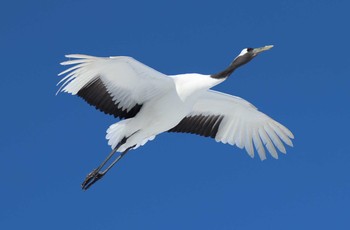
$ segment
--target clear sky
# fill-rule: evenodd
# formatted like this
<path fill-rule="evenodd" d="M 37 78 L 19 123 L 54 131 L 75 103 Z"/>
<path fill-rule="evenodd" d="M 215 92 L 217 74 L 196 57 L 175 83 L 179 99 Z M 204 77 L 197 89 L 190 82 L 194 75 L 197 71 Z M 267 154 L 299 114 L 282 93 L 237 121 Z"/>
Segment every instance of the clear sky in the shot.
<path fill-rule="evenodd" d="M 1 179 L 0 202 L 0 229 L 87 229 L 335 229 L 349 229 L 350 183 L 349 121 L 350 75 L 349 40 L 350 4 L 348 0 L 323 1 L 319 0 L 291 1 L 284 0 L 248 1 L 87 1 L 22 1 L 0 2 L 1 114 L 0 143 L 0 171 Z M 217 143 L 211 139 L 188 134 L 163 134 L 143 147 L 131 152 L 101 181 L 85 192 L 81 190 L 80 185 L 85 176 L 104 159 L 110 150 L 105 139 L 105 130 L 116 120 L 96 110 L 79 98 L 64 94 L 56 96 L 58 73 L 65 69 L 59 64 L 67 53 L 81 53 L 99 56 L 129 55 L 166 74 L 195 72 L 207 74 L 218 72 L 227 66 L 244 47 L 257 47 L 270 44 L 276 45 L 273 49 L 261 55 L 234 73 L 232 77 L 214 89 L 245 98 L 267 114 L 289 128 L 295 135 L 294 146 L 277 160 L 270 157 L 262 163 L 257 156 L 253 160 L 242 149 Z"/>

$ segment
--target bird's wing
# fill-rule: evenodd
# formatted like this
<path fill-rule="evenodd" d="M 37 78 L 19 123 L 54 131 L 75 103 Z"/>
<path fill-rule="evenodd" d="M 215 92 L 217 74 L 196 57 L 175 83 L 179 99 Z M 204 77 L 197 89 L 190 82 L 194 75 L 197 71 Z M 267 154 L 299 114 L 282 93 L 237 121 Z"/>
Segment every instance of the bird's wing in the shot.
<path fill-rule="evenodd" d="M 62 84 L 57 93 L 64 92 L 79 96 L 98 109 L 106 113 L 122 118 L 129 118 L 135 116 L 141 108 L 143 103 L 151 98 L 159 96 L 165 91 L 173 86 L 173 81 L 165 75 L 153 69 L 130 57 L 122 56 L 105 58 L 76 54 L 71 55 L 66 55 L 70 60 L 61 63 L 61 65 L 73 65 L 72 67 L 60 73 L 59 76 L 66 75 L 58 84 Z"/>
<path fill-rule="evenodd" d="M 175 132 L 191 133 L 214 138 L 218 142 L 227 143 L 238 146 L 240 148 L 245 148 L 250 156 L 254 158 L 254 146 L 262 160 L 266 159 L 265 148 L 269 151 L 272 156 L 277 159 L 278 157 L 275 145 L 281 153 L 287 153 L 282 141 L 292 147 L 293 134 L 285 127 L 261 112 L 260 112 L 253 105 L 241 98 L 211 90 L 203 94 L 195 104 L 192 112 L 186 117 L 176 126 L 168 131 Z"/>

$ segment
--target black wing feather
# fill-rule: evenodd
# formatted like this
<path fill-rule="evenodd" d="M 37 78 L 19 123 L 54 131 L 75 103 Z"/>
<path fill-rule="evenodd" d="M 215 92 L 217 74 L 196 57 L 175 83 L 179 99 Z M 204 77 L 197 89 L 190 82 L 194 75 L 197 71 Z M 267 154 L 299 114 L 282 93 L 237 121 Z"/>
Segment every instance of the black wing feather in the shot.
<path fill-rule="evenodd" d="M 220 125 L 224 116 L 220 115 L 193 115 L 191 116 L 185 117 L 178 125 L 168 131 L 169 132 L 173 132 L 190 133 L 199 135 L 207 137 L 215 138 L 216 135 L 218 131 Z"/>
<path fill-rule="evenodd" d="M 113 115 L 122 119 L 125 118 L 125 119 L 134 117 L 140 110 L 143 104 L 137 104 L 132 108 L 128 112 L 127 109 L 118 108 L 118 102 L 114 101 L 100 78 L 96 78 L 95 80 L 85 85 L 82 89 L 78 91 L 77 95 L 82 98 L 88 103 L 106 114 Z"/>

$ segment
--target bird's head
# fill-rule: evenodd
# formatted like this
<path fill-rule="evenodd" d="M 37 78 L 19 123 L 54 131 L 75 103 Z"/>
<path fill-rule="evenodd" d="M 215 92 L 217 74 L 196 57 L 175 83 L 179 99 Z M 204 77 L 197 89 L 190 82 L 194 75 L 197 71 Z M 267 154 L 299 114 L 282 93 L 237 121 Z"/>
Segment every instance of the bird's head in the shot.
<path fill-rule="evenodd" d="M 240 54 L 236 57 L 228 68 L 216 74 L 211 75 L 212 78 L 219 79 L 223 79 L 228 77 L 239 67 L 249 62 L 250 61 L 259 54 L 264 51 L 271 49 L 274 46 L 272 45 L 267 45 L 267 46 L 256 48 L 246 48 L 242 50 Z"/>
<path fill-rule="evenodd" d="M 256 48 L 247 48 L 243 49 L 239 55 L 235 58 L 231 65 L 233 65 L 237 68 L 249 62 L 250 61 L 260 53 L 267 50 L 271 49 L 274 46 L 272 45 L 267 45 L 267 46 Z"/>

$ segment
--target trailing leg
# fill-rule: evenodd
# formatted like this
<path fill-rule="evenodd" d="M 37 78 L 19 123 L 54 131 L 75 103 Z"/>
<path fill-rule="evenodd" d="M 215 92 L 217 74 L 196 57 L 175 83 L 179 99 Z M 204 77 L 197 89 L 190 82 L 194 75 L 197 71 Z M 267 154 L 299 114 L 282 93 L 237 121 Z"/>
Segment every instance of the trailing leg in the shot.
<path fill-rule="evenodd" d="M 123 157 L 130 148 L 120 154 L 115 161 L 111 162 L 113 163 L 107 167 L 107 169 L 102 172 L 99 172 L 117 151 L 120 147 L 122 145 L 126 143 L 127 139 L 127 138 L 124 137 L 118 144 L 111 152 L 105 160 L 95 169 L 87 175 L 84 181 L 81 186 L 83 190 L 87 190 L 90 186 L 98 180 L 102 178 L 102 176 L 106 174 L 109 169 L 118 161 Z"/>

